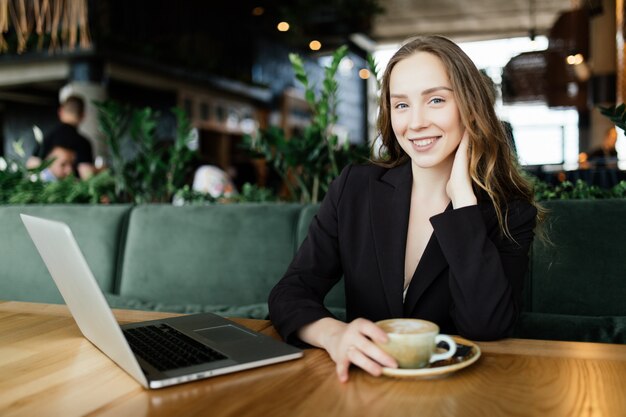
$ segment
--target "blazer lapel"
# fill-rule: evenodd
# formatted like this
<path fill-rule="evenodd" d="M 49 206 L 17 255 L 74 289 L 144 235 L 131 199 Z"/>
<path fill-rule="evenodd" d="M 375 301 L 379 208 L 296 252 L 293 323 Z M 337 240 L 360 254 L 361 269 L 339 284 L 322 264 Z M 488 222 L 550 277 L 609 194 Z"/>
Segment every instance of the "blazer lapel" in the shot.
<path fill-rule="evenodd" d="M 379 267 L 379 271 L 391 317 L 402 317 L 403 303 L 402 297 L 404 277 L 404 264 L 412 180 L 411 163 L 406 163 L 398 167 L 390 169 L 379 179 L 370 180 L 371 211 L 372 215 L 371 221 L 374 238 L 374 244 Z"/>
<path fill-rule="evenodd" d="M 448 265 L 443 253 L 433 232 L 426 247 L 410 283 L 404 302 L 404 316 L 411 316 L 419 300 L 429 286 L 440 274 Z M 446 211 L 452 209 L 452 203 L 447 206 Z"/>

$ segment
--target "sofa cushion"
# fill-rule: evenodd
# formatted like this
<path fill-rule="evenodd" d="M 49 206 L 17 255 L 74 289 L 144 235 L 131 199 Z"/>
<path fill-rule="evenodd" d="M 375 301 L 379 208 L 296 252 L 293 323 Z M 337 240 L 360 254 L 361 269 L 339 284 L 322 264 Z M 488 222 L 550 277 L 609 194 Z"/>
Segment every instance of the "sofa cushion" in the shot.
<path fill-rule="evenodd" d="M 114 294 L 105 294 L 105 297 L 110 307 L 120 309 L 130 309 L 148 311 L 156 311 L 189 314 L 204 313 L 208 312 L 220 315 L 226 317 L 239 317 L 265 320 L 269 315 L 267 303 L 260 303 L 248 305 L 212 305 L 190 304 L 178 304 L 164 303 L 157 301 L 146 301 L 141 299 L 125 297 Z"/>
<path fill-rule="evenodd" d="M 612 343 L 626 343 L 626 316 L 608 316 L 596 317 L 577 315 L 569 315 L 525 312 L 521 314 L 512 337 L 549 340 L 576 341 Z"/>
<path fill-rule="evenodd" d="M 334 313 L 337 318 L 345 319 L 345 288 L 342 280 L 336 285 L 332 289 L 327 295 L 324 301 L 326 306 Z M 320 204 L 311 204 L 304 207 L 301 212 L 297 228 L 297 246 L 299 247 L 306 237 L 311 222 L 319 210 Z"/>
<path fill-rule="evenodd" d="M 249 305 L 267 302 L 268 293 L 285 271 L 294 253 L 297 222 L 302 205 L 297 204 L 237 204 L 175 207 L 168 205 L 149 205 L 136 207 L 131 213 L 123 258 L 119 296 L 169 304 L 228 305 Z"/>
<path fill-rule="evenodd" d="M 306 237 L 312 220 L 315 216 L 320 208 L 320 204 L 310 204 L 304 206 L 301 211 L 298 221 L 297 228 L 297 234 L 296 241 L 297 245 L 296 250 L 302 243 Z"/>
<path fill-rule="evenodd" d="M 113 291 L 115 279 L 119 245 L 123 235 L 123 231 L 131 206 L 121 205 L 98 206 L 94 205 L 1 205 L 0 210 L 0 228 L 4 239 L 8 240 L 0 252 L 0 298 L 21 301 L 62 303 L 63 300 L 19 217 L 20 213 L 66 222 L 70 227 L 95 277 L 103 291 L 108 292 Z"/>
<path fill-rule="evenodd" d="M 626 221 L 621 220 L 626 213 L 626 200 L 618 199 L 608 200 L 583 200 L 551 201 L 543 203 L 550 211 L 544 228 L 552 243 L 547 245 L 536 239 L 533 245 L 529 281 L 526 289 L 530 302 L 525 308 L 531 312 L 586 316 L 626 316 L 626 262 Z"/>
<path fill-rule="evenodd" d="M 120 309 L 130 309 L 146 311 L 152 311 L 169 312 L 185 314 L 192 314 L 210 312 L 225 317 L 237 317 L 267 320 L 269 316 L 268 306 L 266 302 L 247 305 L 212 305 L 190 304 L 176 304 L 164 303 L 157 301 L 146 301 L 141 299 L 126 297 L 115 294 L 106 293 L 105 297 L 110 307 Z M 330 312 L 335 315 L 338 319 L 346 321 L 345 309 L 329 307 Z"/>

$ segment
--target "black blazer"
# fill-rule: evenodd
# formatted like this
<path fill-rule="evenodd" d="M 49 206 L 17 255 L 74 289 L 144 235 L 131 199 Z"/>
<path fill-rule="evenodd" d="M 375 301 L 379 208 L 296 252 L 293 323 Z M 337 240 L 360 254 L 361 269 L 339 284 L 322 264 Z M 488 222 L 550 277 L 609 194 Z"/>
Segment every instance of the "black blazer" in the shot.
<path fill-rule="evenodd" d="M 304 325 L 332 315 L 323 305 L 324 296 L 344 276 L 347 317 L 349 321 L 361 317 L 374 321 L 399 317 L 421 318 L 437 323 L 443 333 L 458 334 L 474 340 L 490 340 L 506 337 L 512 329 L 519 312 L 523 282 L 528 266 L 528 252 L 534 236 L 536 209 L 530 203 L 518 201 L 509 202 L 507 222 L 515 243 L 501 235 L 494 208 L 489 199 L 485 198 L 476 205 L 453 210 L 450 204 L 446 210 L 430 219 L 434 231 L 421 258 L 403 301 L 404 266 L 412 181 L 411 162 L 389 170 L 374 165 L 348 166 L 332 184 L 309 228 L 308 234 L 282 279 L 273 289 L 269 298 L 270 318 L 282 337 L 290 343 L 301 344 L 296 333 Z"/>

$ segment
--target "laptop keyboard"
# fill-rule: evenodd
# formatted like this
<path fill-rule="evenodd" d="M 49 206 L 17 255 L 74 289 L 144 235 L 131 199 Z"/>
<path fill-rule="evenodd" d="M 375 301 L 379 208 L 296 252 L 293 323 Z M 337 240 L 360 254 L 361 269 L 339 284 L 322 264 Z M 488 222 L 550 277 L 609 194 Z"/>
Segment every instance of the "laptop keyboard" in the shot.
<path fill-rule="evenodd" d="M 152 365 L 160 371 L 165 371 L 225 359 L 224 355 L 208 347 L 165 324 L 158 324 L 128 329 L 124 329 L 123 332 L 133 352 Z"/>

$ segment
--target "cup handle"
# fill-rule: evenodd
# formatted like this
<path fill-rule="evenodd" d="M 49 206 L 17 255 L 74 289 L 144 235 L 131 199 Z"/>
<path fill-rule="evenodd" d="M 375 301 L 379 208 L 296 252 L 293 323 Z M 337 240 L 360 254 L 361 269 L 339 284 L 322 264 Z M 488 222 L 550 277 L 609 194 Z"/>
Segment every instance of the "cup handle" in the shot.
<path fill-rule="evenodd" d="M 443 353 L 433 353 L 430 359 L 430 363 L 440 360 L 445 360 L 450 358 L 456 353 L 457 347 L 455 341 L 449 336 L 440 334 L 435 337 L 435 345 L 442 341 L 446 342 L 449 346 L 449 350 Z"/>

